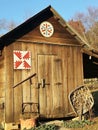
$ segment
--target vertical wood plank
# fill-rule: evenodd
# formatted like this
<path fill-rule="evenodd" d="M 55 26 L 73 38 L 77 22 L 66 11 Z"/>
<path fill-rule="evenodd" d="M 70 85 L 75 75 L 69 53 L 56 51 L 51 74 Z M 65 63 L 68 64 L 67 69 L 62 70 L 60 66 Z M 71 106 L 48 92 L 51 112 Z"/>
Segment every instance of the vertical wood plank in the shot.
<path fill-rule="evenodd" d="M 45 67 L 45 57 L 42 55 L 38 55 L 38 81 L 40 85 L 38 86 L 40 87 L 39 90 L 39 103 L 40 107 L 39 105 L 40 109 L 41 116 L 45 115 L 46 111 L 45 104 L 46 106 L 46 102 L 45 91 L 45 87 L 42 86 L 42 80 L 46 78 L 44 77 L 45 69 L 44 71 Z"/>
<path fill-rule="evenodd" d="M 70 47 L 68 49 L 68 63 L 67 67 L 68 71 L 68 96 L 69 94 L 73 89 L 74 88 L 73 85 L 73 81 L 74 77 L 73 72 L 73 49 L 74 48 Z M 71 109 L 70 104 L 68 104 L 68 108 L 69 114 L 72 110 L 72 107 Z"/>
<path fill-rule="evenodd" d="M 52 75 L 51 77 L 52 71 L 52 56 L 50 55 L 51 56 L 48 55 L 46 56 L 45 57 L 45 78 L 46 86 L 45 84 L 46 92 L 46 98 L 45 96 L 46 100 L 46 112 L 47 116 L 51 117 L 52 115 L 52 108 L 51 110 L 52 106 L 52 89 L 51 84 L 52 86 L 51 82 L 52 84 Z"/>
<path fill-rule="evenodd" d="M 62 84 L 63 82 L 62 86 L 63 86 L 62 93 L 62 97 L 63 99 L 62 100 L 63 104 L 62 102 L 64 113 L 63 114 L 65 117 L 68 112 L 68 80 L 67 67 L 67 47 L 62 47 L 62 51 L 61 49 L 62 55 L 62 82 L 63 80 Z"/>
<path fill-rule="evenodd" d="M 2 50 L 2 55 L 0 57 L 0 101 L 1 105 L 3 102 L 5 105 L 5 96 L 6 82 L 5 83 L 6 80 L 6 76 L 4 75 L 8 75 L 6 73 L 6 67 L 5 62 L 6 64 L 5 59 L 5 50 L 6 49 Z M 0 111 L 0 122 L 4 121 L 5 119 L 5 111 L 6 110 L 2 109 Z"/>
<path fill-rule="evenodd" d="M 55 96 L 54 94 L 54 97 L 58 98 L 57 99 L 56 108 L 55 112 L 58 112 L 55 114 L 59 113 L 58 116 L 61 116 L 63 112 L 62 97 L 63 96 L 62 93 L 62 86 L 63 88 L 62 84 L 63 86 L 62 76 L 63 72 L 62 71 L 62 62 L 61 51 L 61 47 L 59 47 L 58 50 L 59 54 L 58 52 L 59 55 L 54 59 L 54 70 L 53 68 L 54 72 L 53 71 L 54 75 L 54 87 L 55 85 L 54 92 L 55 90 L 57 95 Z"/>
<path fill-rule="evenodd" d="M 15 87 L 13 91 L 14 91 L 14 96 L 13 98 L 14 102 L 13 100 L 14 106 L 14 121 L 19 121 L 20 115 L 22 112 L 22 85 L 18 85 L 20 86 Z M 22 81 L 22 70 L 20 70 L 16 69 L 15 71 L 14 69 L 14 75 L 13 73 L 14 81 L 14 85 L 15 85 L 20 82 Z M 17 50 L 21 51 L 22 49 L 22 44 L 19 44 L 17 41 L 14 45 L 14 46 L 13 50 Z M 12 56 L 13 58 L 13 55 Z"/>
<path fill-rule="evenodd" d="M 6 79 L 5 83 L 6 81 L 5 90 L 5 122 L 13 122 L 14 120 L 14 116 L 13 101 L 14 97 L 13 96 L 13 88 L 12 88 L 14 80 L 13 79 L 13 51 L 12 53 L 13 48 L 13 44 L 10 45 L 5 48 L 5 62 L 6 68 L 5 66 L 6 74 Z"/>
<path fill-rule="evenodd" d="M 79 48 L 75 47 L 74 46 L 73 53 L 73 62 L 74 74 L 74 85 L 73 83 L 74 87 L 74 90 L 76 88 L 78 84 L 77 85 L 78 77 L 78 72 L 77 74 L 78 66 L 78 57 L 77 59 L 78 55 L 77 50 Z"/>
<path fill-rule="evenodd" d="M 77 63 L 76 61 L 77 65 L 77 86 L 79 86 L 83 84 L 83 64 L 82 57 L 81 48 L 77 48 Z"/>
<path fill-rule="evenodd" d="M 38 79 L 37 66 L 37 49 L 36 44 L 32 44 L 34 45 L 31 44 L 27 47 L 30 47 L 27 49 L 31 51 L 31 55 L 32 61 L 31 59 L 32 64 L 31 67 L 32 65 L 30 72 L 31 76 L 33 73 L 36 73 L 36 76 L 32 78 L 31 92 L 31 101 L 34 103 L 38 103 L 38 99 L 39 101 L 38 96 Z M 38 112 L 38 109 L 35 107 L 33 107 L 33 111 L 36 112 Z M 38 114 L 39 113 L 34 113 L 34 115 Z M 32 45 L 32 47 L 30 46 Z"/>
<path fill-rule="evenodd" d="M 32 81 L 29 80 L 25 81 L 22 85 L 22 103 L 27 103 L 32 102 L 32 92 L 31 94 L 32 90 L 32 87 L 31 82 Z M 26 79 L 27 78 L 31 75 L 31 73 L 32 67 L 31 69 L 27 69 L 26 71 L 26 69 L 22 70 L 22 80 Z M 28 103 L 27 106 L 26 106 L 24 111 L 28 113 L 28 114 L 25 113 L 26 118 L 30 118 L 31 114 L 30 112 L 32 111 L 32 108 Z M 28 42 L 28 44 L 22 43 L 22 51 L 30 51 L 30 46 L 31 46 Z"/>

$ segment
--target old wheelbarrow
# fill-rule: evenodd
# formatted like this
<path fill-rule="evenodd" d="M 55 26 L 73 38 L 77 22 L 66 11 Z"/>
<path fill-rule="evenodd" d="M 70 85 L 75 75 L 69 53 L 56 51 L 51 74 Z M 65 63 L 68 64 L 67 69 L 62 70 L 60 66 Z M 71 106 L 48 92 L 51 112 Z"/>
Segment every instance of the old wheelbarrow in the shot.
<path fill-rule="evenodd" d="M 76 114 L 78 116 L 79 116 L 80 121 L 82 119 L 82 115 L 88 112 L 89 112 L 90 115 L 90 110 L 91 110 L 94 104 L 94 100 L 92 95 L 89 89 L 87 89 L 89 88 L 85 86 L 81 86 L 72 91 L 69 95 L 69 100 L 72 107 L 72 108 Z"/>

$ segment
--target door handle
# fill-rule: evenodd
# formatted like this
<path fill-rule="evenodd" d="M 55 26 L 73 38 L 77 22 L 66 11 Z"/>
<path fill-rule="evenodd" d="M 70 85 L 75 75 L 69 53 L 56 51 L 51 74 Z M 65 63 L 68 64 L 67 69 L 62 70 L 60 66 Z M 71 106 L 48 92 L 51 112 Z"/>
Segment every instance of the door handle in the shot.
<path fill-rule="evenodd" d="M 39 89 L 41 85 L 42 88 L 46 87 L 45 86 L 45 79 L 41 79 L 37 86 L 38 86 Z"/>
<path fill-rule="evenodd" d="M 41 84 L 44 89 L 45 86 L 45 79 L 41 79 Z"/>
<path fill-rule="evenodd" d="M 46 80 L 44 78 L 40 80 L 40 83 L 38 83 L 38 88 L 40 88 L 40 85 L 43 89 L 45 86 L 46 85 L 50 85 L 50 83 L 46 83 Z"/>

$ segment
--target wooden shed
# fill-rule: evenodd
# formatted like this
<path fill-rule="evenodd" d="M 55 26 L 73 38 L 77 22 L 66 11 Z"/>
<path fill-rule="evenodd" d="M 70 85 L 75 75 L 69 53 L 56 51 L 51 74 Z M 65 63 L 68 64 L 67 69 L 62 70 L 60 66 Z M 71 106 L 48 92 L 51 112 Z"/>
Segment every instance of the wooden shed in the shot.
<path fill-rule="evenodd" d="M 85 40 L 80 37 L 62 18 L 51 6 L 49 6 L 17 27 L 0 38 L 0 97 L 0 119 L 8 123 L 11 122 L 15 122 L 19 120 L 20 114 L 24 114 L 30 112 L 35 115 L 39 114 L 39 117 L 44 118 L 58 118 L 65 117 L 69 116 L 73 114 L 68 98 L 69 93 L 74 89 L 82 84 L 83 84 L 84 73 L 83 72 L 83 53 L 82 48 L 86 44 Z"/>

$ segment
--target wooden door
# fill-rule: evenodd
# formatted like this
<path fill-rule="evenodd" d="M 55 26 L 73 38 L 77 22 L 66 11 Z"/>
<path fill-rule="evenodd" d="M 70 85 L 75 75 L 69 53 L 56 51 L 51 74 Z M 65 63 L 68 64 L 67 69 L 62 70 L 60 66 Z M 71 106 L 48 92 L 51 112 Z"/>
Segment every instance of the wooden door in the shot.
<path fill-rule="evenodd" d="M 57 117 L 60 115 L 63 109 L 62 94 L 62 63 L 61 59 L 58 59 L 56 55 L 38 55 L 38 75 L 39 91 L 39 111 L 41 116 L 44 117 L 52 118 Z"/>

